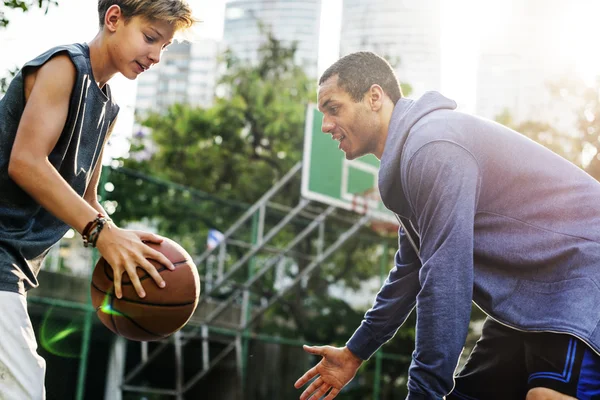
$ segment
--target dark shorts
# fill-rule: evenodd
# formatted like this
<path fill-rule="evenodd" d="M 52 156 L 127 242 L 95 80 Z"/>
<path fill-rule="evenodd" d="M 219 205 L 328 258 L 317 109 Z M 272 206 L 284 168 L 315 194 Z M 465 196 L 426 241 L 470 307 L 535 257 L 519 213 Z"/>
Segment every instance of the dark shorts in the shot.
<path fill-rule="evenodd" d="M 484 400 L 507 399 L 524 400 L 528 391 L 536 387 L 548 388 L 581 400 L 600 400 L 600 357 L 584 343 L 578 339 L 569 335 L 545 332 L 536 333 L 519 331 L 508 328 L 488 318 L 484 324 L 481 337 L 474 348 L 467 362 L 456 378 L 455 390 L 446 398 L 450 400 Z"/>

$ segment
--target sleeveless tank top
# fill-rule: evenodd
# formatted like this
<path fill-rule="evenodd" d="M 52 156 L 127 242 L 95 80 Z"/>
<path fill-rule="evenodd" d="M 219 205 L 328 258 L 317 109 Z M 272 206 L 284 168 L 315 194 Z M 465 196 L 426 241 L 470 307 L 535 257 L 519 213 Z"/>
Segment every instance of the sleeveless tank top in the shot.
<path fill-rule="evenodd" d="M 5 95 L 0 101 L 0 290 L 23 293 L 38 285 L 37 276 L 43 260 L 49 249 L 63 237 L 70 227 L 44 209 L 8 176 L 8 167 L 11 151 L 25 104 L 23 71 L 41 66 L 57 54 L 67 54 L 75 65 L 77 73 L 69 104 L 67 119 L 57 144 L 48 157 L 50 162 L 73 189 L 81 196 L 85 193 L 100 155 L 108 129 L 117 116 L 119 109 L 114 102 L 108 84 L 101 91 L 93 77 L 88 44 L 71 44 L 52 48 L 25 64 L 11 82 Z"/>

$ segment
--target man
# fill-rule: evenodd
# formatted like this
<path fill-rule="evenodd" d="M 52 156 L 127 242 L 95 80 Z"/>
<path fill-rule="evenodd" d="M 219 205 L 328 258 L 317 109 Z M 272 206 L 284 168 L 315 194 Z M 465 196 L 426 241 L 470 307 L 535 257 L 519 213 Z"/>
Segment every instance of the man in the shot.
<path fill-rule="evenodd" d="M 597 399 L 600 393 L 600 228 L 600 184 L 576 166 L 529 139 L 497 123 L 455 111 L 456 103 L 432 91 L 415 101 L 404 98 L 390 64 L 374 53 L 360 52 L 341 58 L 324 73 L 319 82 L 318 105 L 324 115 L 322 131 L 332 135 L 349 160 L 371 153 L 380 159 L 379 184 L 382 201 L 403 222 L 394 266 L 362 323 L 344 347 L 304 347 L 309 352 L 324 358 L 296 382 L 297 389 L 316 377 L 299 399 L 333 399 L 354 376 L 361 364 L 394 335 L 415 306 L 417 314 L 415 350 L 409 372 L 408 399 Z M 463 370 L 454 378 L 455 369 L 467 335 L 472 300 L 488 315 L 481 337 Z"/>

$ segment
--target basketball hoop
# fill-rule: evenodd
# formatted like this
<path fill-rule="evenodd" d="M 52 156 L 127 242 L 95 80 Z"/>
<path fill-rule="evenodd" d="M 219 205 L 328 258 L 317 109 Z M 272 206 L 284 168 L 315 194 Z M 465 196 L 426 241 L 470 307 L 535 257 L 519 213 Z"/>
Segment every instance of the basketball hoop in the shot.
<path fill-rule="evenodd" d="M 364 215 L 372 210 L 376 210 L 378 205 L 381 201 L 380 195 L 377 187 L 373 187 L 363 192 L 352 194 L 351 210 L 359 214 Z M 397 234 L 398 230 L 398 223 L 387 221 L 374 216 L 369 225 L 369 226 L 374 232 L 382 236 L 391 236 Z"/>
<path fill-rule="evenodd" d="M 379 220 L 373 220 L 370 225 L 370 228 L 375 232 L 382 236 L 394 236 L 398 234 L 399 225 L 391 222 Z"/>
<path fill-rule="evenodd" d="M 366 214 L 368 211 L 376 208 L 378 203 L 380 200 L 378 189 L 375 187 L 362 192 L 352 194 L 351 209 L 355 212 L 362 215 Z"/>

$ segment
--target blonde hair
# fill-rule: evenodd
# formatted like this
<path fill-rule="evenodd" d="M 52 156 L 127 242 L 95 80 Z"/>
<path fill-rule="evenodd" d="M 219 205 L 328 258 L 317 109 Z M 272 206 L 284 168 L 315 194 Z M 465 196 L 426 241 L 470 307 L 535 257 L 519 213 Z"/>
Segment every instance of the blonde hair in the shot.
<path fill-rule="evenodd" d="M 184 30 L 192 27 L 197 21 L 192 15 L 192 11 L 186 0 L 98 0 L 98 10 L 100 27 L 104 26 L 104 20 L 108 9 L 113 5 L 119 5 L 126 21 L 136 16 L 142 17 L 148 20 L 156 20 L 165 21 L 174 25 L 177 31 Z"/>

